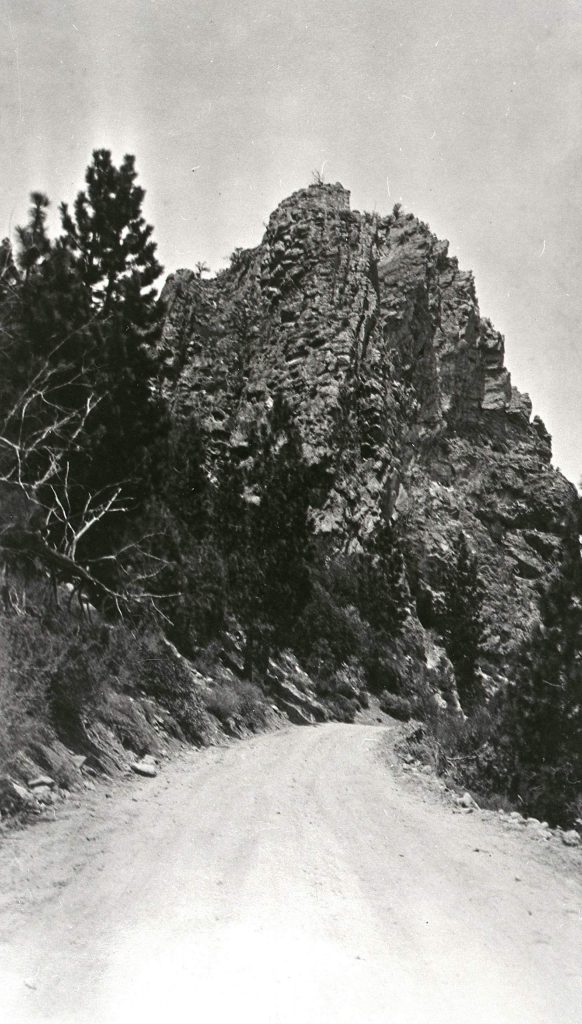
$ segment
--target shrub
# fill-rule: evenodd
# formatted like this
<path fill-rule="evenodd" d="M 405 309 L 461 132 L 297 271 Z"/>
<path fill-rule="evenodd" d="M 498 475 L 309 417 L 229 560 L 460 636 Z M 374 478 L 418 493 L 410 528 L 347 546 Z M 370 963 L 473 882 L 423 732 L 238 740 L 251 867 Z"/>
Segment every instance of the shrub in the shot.
<path fill-rule="evenodd" d="M 385 713 L 401 721 L 408 721 L 412 715 L 412 706 L 409 700 L 405 698 L 384 690 L 380 695 L 379 700 L 380 709 Z"/>
<path fill-rule="evenodd" d="M 128 696 L 111 690 L 105 696 L 99 712 L 99 719 L 109 726 L 124 748 L 133 751 L 142 756 L 158 749 L 158 737 L 144 714 L 143 707 Z"/>
<path fill-rule="evenodd" d="M 425 705 L 425 725 L 417 729 L 403 742 L 408 752 L 446 778 L 455 786 L 474 791 L 487 806 L 514 807 L 516 801 L 509 798 L 511 774 L 511 751 L 506 741 L 499 747 L 499 708 L 495 703 L 488 708 L 479 708 L 471 718 L 436 710 L 434 706 Z"/>
<path fill-rule="evenodd" d="M 318 679 L 327 679 L 353 658 L 365 667 L 368 685 L 378 690 L 398 684 L 396 679 L 392 685 L 388 680 L 392 667 L 389 646 L 400 633 L 406 614 L 406 589 L 399 539 L 390 525 L 382 524 L 365 551 L 358 554 L 334 554 L 329 558 L 320 546 L 311 571 L 312 582 L 310 598 L 296 630 L 295 649 L 312 675 Z M 362 678 L 360 689 L 365 686 Z"/>
<path fill-rule="evenodd" d="M 266 718 L 266 704 L 261 690 L 255 685 L 246 680 L 239 680 L 236 686 L 239 702 L 239 714 L 243 720 L 249 727 L 254 728 L 265 724 Z"/>
<path fill-rule="evenodd" d="M 57 737 L 74 747 L 82 729 L 80 725 L 82 716 L 95 717 L 101 705 L 108 676 L 104 655 L 103 629 L 81 621 L 63 611 L 44 612 L 30 605 L 31 614 L 0 619 L 0 765 L 8 765 L 21 752 L 30 751 L 33 758 L 38 759 L 38 752 L 54 744 Z"/>
<path fill-rule="evenodd" d="M 316 639 L 305 660 L 305 668 L 308 674 L 314 679 L 323 681 L 330 678 L 333 671 L 335 659 L 328 641 L 324 639 Z"/>
<path fill-rule="evenodd" d="M 317 695 L 325 704 L 327 709 L 336 720 L 347 722 L 353 722 L 357 711 L 363 706 L 368 706 L 369 701 L 364 689 L 364 674 L 361 664 L 354 658 L 350 658 L 348 663 L 341 666 L 334 673 L 318 679 L 315 687 Z"/>
<path fill-rule="evenodd" d="M 263 694 L 257 686 L 246 680 L 223 680 L 203 696 L 206 709 L 217 718 L 224 725 L 233 720 L 254 731 L 264 725 L 266 721 L 266 706 Z"/>
<path fill-rule="evenodd" d="M 465 536 L 460 532 L 457 541 L 455 556 L 448 568 L 444 583 L 444 606 L 441 627 L 447 653 L 454 668 L 460 702 L 466 713 L 473 711 L 483 697 L 482 689 L 476 669 L 483 627 L 481 617 L 483 594 L 476 560 L 469 550 Z"/>
<path fill-rule="evenodd" d="M 3 744 L 5 754 L 23 745 L 37 727 L 52 726 L 66 741 L 74 718 L 78 718 L 81 708 L 89 709 L 98 705 L 103 683 L 102 651 L 99 641 L 99 629 L 88 624 L 81 624 L 64 612 L 44 617 L 25 615 L 2 622 L 4 664 L 1 671 L 0 690 L 4 707 L 3 721 L 11 723 Z"/>
<path fill-rule="evenodd" d="M 379 694 L 388 691 L 392 693 L 398 693 L 401 689 L 406 688 L 406 674 L 401 665 L 398 655 L 392 652 L 388 646 L 376 641 L 367 652 L 364 663 L 365 667 L 367 684 L 371 692 Z"/>
<path fill-rule="evenodd" d="M 0 771 L 4 769 L 16 749 L 25 745 L 32 735 L 34 719 L 29 713 L 29 704 L 25 684 L 27 680 L 34 682 L 34 677 L 30 678 L 28 670 L 32 649 L 28 653 L 28 658 L 22 657 L 19 664 L 15 664 L 10 624 L 4 620 L 0 620 Z M 46 711 L 43 717 L 47 718 Z"/>
<path fill-rule="evenodd" d="M 520 647 L 515 683 L 506 690 L 491 741 L 493 758 L 507 766 L 509 796 L 519 798 L 527 812 L 546 819 L 552 824 L 571 824 L 577 820 L 582 792 L 582 563 L 579 545 L 579 523 L 575 521 L 568 524 L 561 564 L 556 567 L 540 600 L 541 622 L 534 627 L 531 635 Z"/>
<path fill-rule="evenodd" d="M 129 693 L 138 689 L 159 702 L 175 720 L 186 738 L 194 742 L 204 742 L 207 734 L 207 723 L 202 699 L 195 679 L 186 661 L 175 653 L 159 633 L 146 629 L 131 631 L 127 626 L 121 625 L 111 632 L 110 649 L 106 653 L 105 664 L 110 675 L 117 675 L 122 689 Z"/>
<path fill-rule="evenodd" d="M 245 249 L 237 246 L 233 251 L 230 257 L 230 263 L 231 269 L 237 271 L 243 269 L 247 269 L 250 263 L 252 256 L 252 250 Z"/>
<path fill-rule="evenodd" d="M 238 713 L 238 705 L 237 694 L 232 686 L 219 685 L 204 695 L 204 703 L 207 711 L 214 715 L 223 725 Z"/>
<path fill-rule="evenodd" d="M 353 723 L 359 707 L 358 703 L 354 700 L 346 697 L 341 694 L 336 694 L 326 700 L 326 707 L 336 721 L 348 723 Z"/>
<path fill-rule="evenodd" d="M 320 657 L 323 650 L 331 656 L 330 672 L 353 656 L 360 659 L 371 643 L 371 632 L 369 627 L 362 619 L 355 605 L 340 605 L 334 591 L 329 590 L 322 582 L 318 581 L 313 584 L 311 598 L 300 621 L 297 633 L 296 648 L 307 663 L 314 652 Z"/>
<path fill-rule="evenodd" d="M 172 624 L 169 630 L 170 637 L 184 655 L 190 657 L 196 652 L 200 644 L 206 644 L 218 636 L 225 626 L 228 595 L 225 563 L 223 557 L 210 539 L 198 545 L 192 545 L 181 557 L 181 563 L 176 582 L 176 589 L 181 591 L 181 596 L 175 603 L 171 611 Z"/>
<path fill-rule="evenodd" d="M 357 561 L 358 593 L 358 605 L 364 618 L 369 622 L 376 632 L 386 637 L 394 637 L 399 634 L 406 616 L 407 595 L 404 574 L 404 563 L 399 536 L 390 521 L 383 521 L 377 528 L 369 548 Z"/>
<path fill-rule="evenodd" d="M 108 673 L 103 658 L 103 650 L 97 642 L 91 642 L 86 636 L 64 646 L 59 659 L 50 672 L 49 689 L 53 721 L 61 738 L 66 741 L 76 734 L 79 720 L 82 715 L 94 713 L 101 702 Z"/>

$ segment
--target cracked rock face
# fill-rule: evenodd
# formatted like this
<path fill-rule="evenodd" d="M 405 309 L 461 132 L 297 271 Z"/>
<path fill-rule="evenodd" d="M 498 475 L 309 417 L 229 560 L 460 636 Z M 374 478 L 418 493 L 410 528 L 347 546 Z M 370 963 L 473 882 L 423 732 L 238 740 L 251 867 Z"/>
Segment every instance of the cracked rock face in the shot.
<path fill-rule="evenodd" d="M 271 216 L 262 242 L 255 249 L 235 251 L 229 268 L 208 282 L 183 269 L 170 277 L 163 292 L 168 314 L 161 348 L 169 394 L 176 416 L 195 410 L 209 434 L 209 460 L 220 460 L 230 448 L 242 459 L 253 457 L 248 440 L 252 425 L 263 418 L 277 392 L 286 396 L 302 436 L 304 457 L 313 472 L 312 518 L 316 530 L 329 534 L 342 548 L 356 548 L 374 531 L 383 506 L 403 525 L 412 575 L 423 579 L 425 588 L 438 593 L 443 570 L 461 528 L 479 559 L 485 592 L 484 672 L 499 679 L 510 651 L 536 614 L 538 590 L 559 559 L 564 523 L 575 499 L 575 489 L 551 464 L 551 440 L 540 419 L 531 419 L 531 399 L 514 388 L 504 362 L 504 339 L 479 312 L 473 279 L 422 222 L 396 209 L 389 217 L 350 211 L 349 192 L 337 185 L 314 185 L 287 198 Z"/>

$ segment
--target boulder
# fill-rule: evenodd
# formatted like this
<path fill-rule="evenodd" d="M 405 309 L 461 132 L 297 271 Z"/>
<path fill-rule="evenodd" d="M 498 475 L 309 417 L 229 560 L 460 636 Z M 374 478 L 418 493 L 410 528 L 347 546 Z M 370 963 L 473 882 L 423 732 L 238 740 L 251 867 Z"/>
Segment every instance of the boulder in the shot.
<path fill-rule="evenodd" d="M 459 805 L 466 808 L 477 809 L 478 805 L 469 792 L 465 792 L 458 800 Z"/>
<path fill-rule="evenodd" d="M 49 776 L 45 775 L 41 775 L 32 779 L 33 780 L 28 781 L 28 788 L 32 790 L 38 787 L 51 788 L 55 786 L 55 781 Z"/>
<path fill-rule="evenodd" d="M 134 773 L 144 777 L 156 777 L 158 773 L 155 763 L 148 760 L 142 759 L 131 764 L 131 768 Z"/>
<path fill-rule="evenodd" d="M 51 786 L 45 785 L 39 785 L 34 790 L 34 797 L 39 803 L 47 805 L 56 802 L 58 796 L 55 790 Z"/>
<path fill-rule="evenodd" d="M 0 809 L 1 813 L 15 814 L 36 809 L 38 809 L 38 803 L 33 793 L 24 786 L 18 783 L 6 776 L 0 776 Z"/>

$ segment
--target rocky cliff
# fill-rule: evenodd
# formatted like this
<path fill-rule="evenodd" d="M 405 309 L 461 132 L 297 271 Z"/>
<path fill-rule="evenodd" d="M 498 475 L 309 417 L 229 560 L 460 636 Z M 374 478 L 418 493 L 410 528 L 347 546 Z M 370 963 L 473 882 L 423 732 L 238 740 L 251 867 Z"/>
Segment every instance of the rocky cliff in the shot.
<path fill-rule="evenodd" d="M 176 416 L 194 410 L 208 431 L 210 463 L 232 449 L 242 460 L 253 457 L 248 436 L 279 393 L 286 397 L 299 428 L 312 483 L 312 518 L 316 531 L 330 535 L 338 546 L 354 550 L 374 531 L 383 508 L 404 526 L 411 605 L 407 629 L 417 656 L 435 662 L 430 610 L 438 598 L 444 568 L 461 529 L 478 558 L 485 592 L 482 670 L 486 679 L 503 679 L 511 650 L 536 613 L 538 591 L 559 558 L 565 523 L 575 500 L 575 489 L 551 464 L 551 440 L 541 420 L 531 417 L 531 399 L 514 388 L 504 362 L 504 339 L 479 312 L 473 277 L 448 255 L 448 242 L 438 240 L 425 224 L 396 208 L 388 217 L 351 211 L 348 192 L 340 185 L 317 184 L 286 198 L 271 216 L 262 242 L 253 250 L 235 250 L 229 268 L 208 281 L 185 269 L 169 277 L 164 294 L 167 312 L 162 351 L 168 390 Z"/>

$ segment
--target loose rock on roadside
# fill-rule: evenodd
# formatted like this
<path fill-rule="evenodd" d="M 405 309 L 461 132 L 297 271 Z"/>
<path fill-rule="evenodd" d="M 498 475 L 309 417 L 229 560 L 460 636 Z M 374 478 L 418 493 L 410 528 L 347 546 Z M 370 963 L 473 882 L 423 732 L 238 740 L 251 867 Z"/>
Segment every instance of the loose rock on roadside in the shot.
<path fill-rule="evenodd" d="M 132 771 L 139 775 L 146 777 L 156 777 L 158 773 L 155 758 L 151 755 L 147 755 L 138 761 L 133 763 L 131 766 Z"/>

